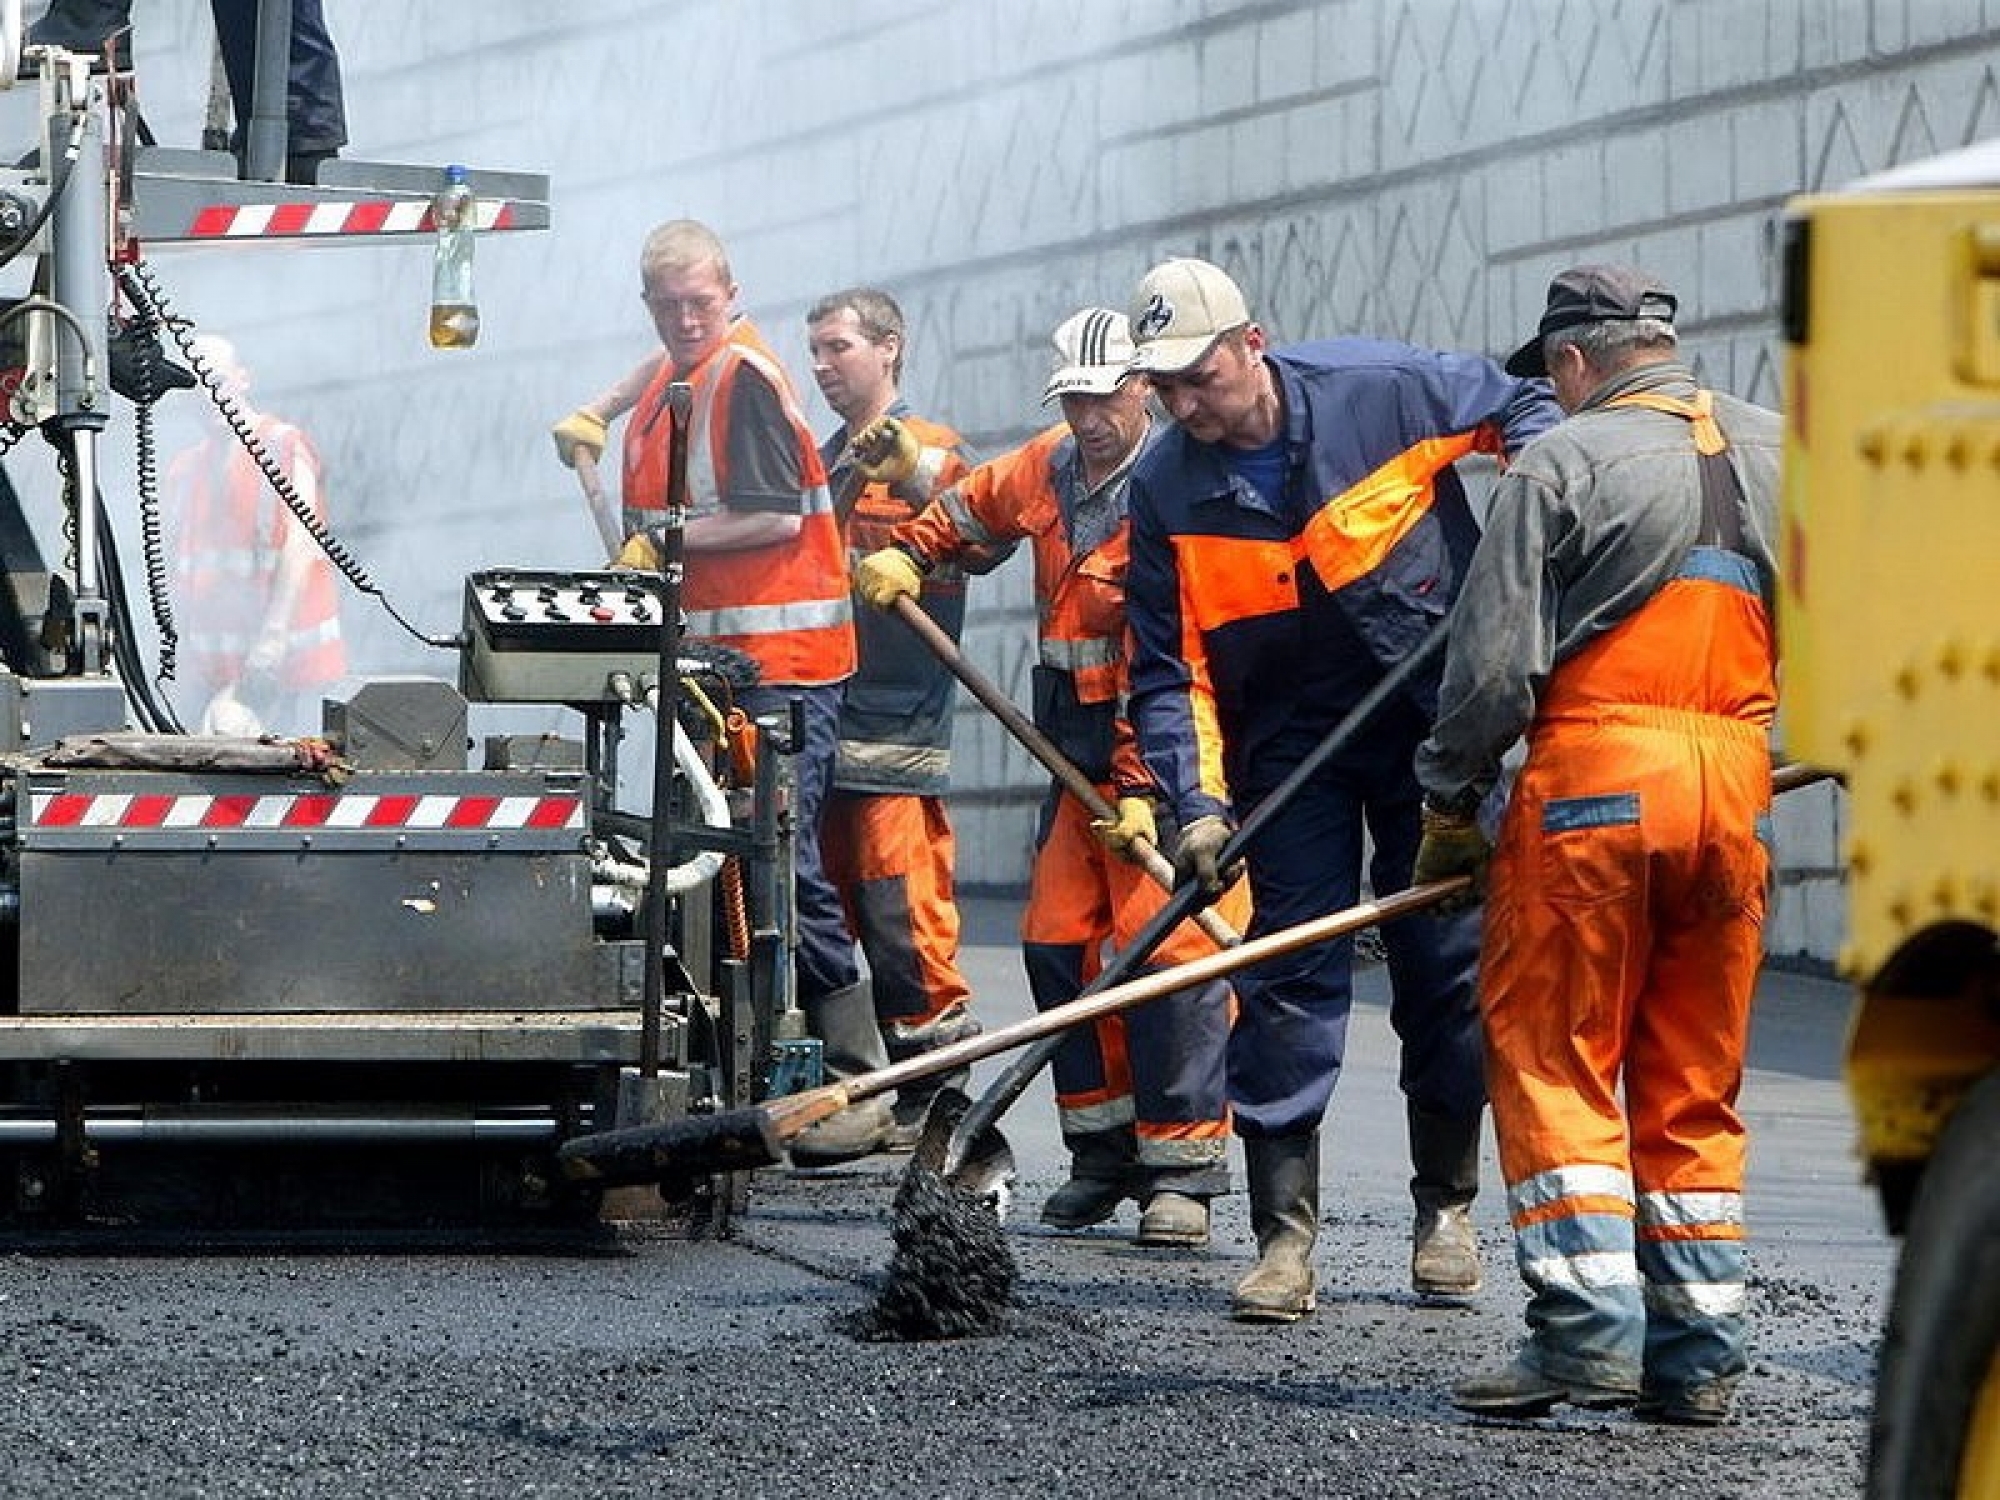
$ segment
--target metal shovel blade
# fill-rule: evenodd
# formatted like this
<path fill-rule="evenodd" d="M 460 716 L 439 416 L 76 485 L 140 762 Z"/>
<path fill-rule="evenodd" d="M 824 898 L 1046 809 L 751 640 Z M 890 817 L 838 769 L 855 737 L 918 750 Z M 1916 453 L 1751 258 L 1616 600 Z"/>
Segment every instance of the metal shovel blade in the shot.
<path fill-rule="evenodd" d="M 997 1218 L 1004 1220 L 1016 1171 L 1014 1155 L 1003 1134 L 995 1126 L 983 1130 L 964 1151 L 964 1158 L 946 1175 L 945 1170 L 955 1129 L 972 1102 L 962 1090 L 948 1086 L 940 1089 L 930 1102 L 912 1158 L 912 1169 L 945 1175 L 950 1185 L 962 1192 L 992 1201 Z"/>

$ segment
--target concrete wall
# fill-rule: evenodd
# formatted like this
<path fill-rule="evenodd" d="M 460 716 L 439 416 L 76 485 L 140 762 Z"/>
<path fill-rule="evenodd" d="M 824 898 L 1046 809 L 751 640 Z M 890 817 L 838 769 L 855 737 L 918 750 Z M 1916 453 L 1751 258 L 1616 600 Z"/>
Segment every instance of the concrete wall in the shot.
<path fill-rule="evenodd" d="M 352 158 L 546 170 L 553 178 L 554 230 L 487 241 L 478 262 L 485 331 L 473 352 L 433 352 L 424 340 L 425 249 L 160 250 L 154 261 L 186 311 L 246 346 L 267 404 L 310 424 L 333 461 L 338 525 L 401 612 L 436 634 L 456 627 L 461 574 L 492 562 L 591 563 L 597 551 L 570 476 L 552 460 L 545 426 L 645 353 L 652 337 L 637 302 L 636 247 L 647 227 L 683 213 L 709 220 L 730 242 L 747 304 L 804 378 L 802 310 L 818 292 L 862 280 L 895 290 L 913 322 L 909 393 L 993 453 L 1036 428 L 1046 332 L 1083 302 L 1120 304 L 1143 268 L 1166 253 L 1200 253 L 1234 270 L 1278 339 L 1356 331 L 1500 352 L 1531 326 L 1549 273 L 1583 258 L 1642 261 L 1682 290 L 1687 343 L 1707 380 L 1776 405 L 1771 225 L 1785 197 L 2000 131 L 2000 0 L 1320 0 L 948 0 L 707 0 L 409 5 L 402 0 L 344 0 L 329 7 L 347 72 Z M 962 880 L 980 886 L 1022 879 L 1039 777 L 967 704 L 956 801 Z M 1779 811 L 1787 878 L 1770 935 L 1774 952 L 1826 956 L 1839 936 L 1838 807 L 1825 790 L 1797 794 Z M 205 88 L 206 4 L 148 0 L 137 47 L 145 113 L 163 141 L 193 142 Z M 1024 699 L 1031 618 L 1018 562 L 981 587 L 968 637 L 972 655 Z M 416 645 L 369 599 L 347 609 L 360 669 L 451 673 L 450 658 Z"/>

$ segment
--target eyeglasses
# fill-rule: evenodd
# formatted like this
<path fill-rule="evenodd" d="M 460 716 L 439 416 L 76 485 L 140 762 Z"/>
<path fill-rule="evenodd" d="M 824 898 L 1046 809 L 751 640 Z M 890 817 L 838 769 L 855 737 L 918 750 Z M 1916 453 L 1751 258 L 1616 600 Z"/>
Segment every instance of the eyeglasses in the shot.
<path fill-rule="evenodd" d="M 689 315 L 702 320 L 713 318 L 727 303 L 727 298 L 712 293 L 689 297 L 673 297 L 642 292 L 642 301 L 651 312 L 674 317 Z"/>

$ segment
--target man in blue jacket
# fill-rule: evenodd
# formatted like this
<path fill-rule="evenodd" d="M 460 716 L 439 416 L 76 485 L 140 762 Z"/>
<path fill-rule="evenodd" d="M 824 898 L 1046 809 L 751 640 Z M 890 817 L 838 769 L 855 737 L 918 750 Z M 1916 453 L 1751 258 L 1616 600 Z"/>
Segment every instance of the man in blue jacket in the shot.
<path fill-rule="evenodd" d="M 1152 269 L 1130 305 L 1135 361 L 1176 425 L 1140 461 L 1131 483 L 1131 711 L 1143 755 L 1184 829 L 1177 859 L 1182 875 L 1219 892 L 1234 875 L 1217 864 L 1238 817 L 1271 792 L 1387 673 L 1421 644 L 1448 614 L 1479 532 L 1454 463 L 1475 453 L 1511 453 L 1561 417 L 1545 383 L 1511 378 L 1489 359 L 1361 338 L 1272 348 L 1229 275 L 1203 260 L 1175 259 Z M 1235 1290 L 1232 1316 L 1251 1323 L 1290 1323 L 1315 1306 L 1312 1252 L 1319 1216 L 1318 1128 L 1342 1062 L 1351 996 L 1351 940 L 1342 939 L 1246 971 L 1228 1061 L 1236 1131 L 1243 1137 L 1259 1263 Z M 1478 915 L 1412 916 L 1385 928 L 1414 1172 L 1413 1287 L 1424 1295 L 1465 1296 L 1482 1280 L 1471 1219 L 1484 1097 L 1475 979 Z M 1249 853 L 1254 937 L 1348 907 L 1359 900 L 1364 834 L 1373 840 L 1372 887 L 1383 892 L 1407 886 L 1420 836 L 1420 792 L 1412 765 L 1435 704 L 1440 653 L 1286 807 Z"/>

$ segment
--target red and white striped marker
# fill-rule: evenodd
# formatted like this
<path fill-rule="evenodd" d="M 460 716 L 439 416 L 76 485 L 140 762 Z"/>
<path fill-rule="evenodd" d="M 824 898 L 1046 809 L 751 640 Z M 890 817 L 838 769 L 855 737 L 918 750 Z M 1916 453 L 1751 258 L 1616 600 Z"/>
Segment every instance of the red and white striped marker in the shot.
<path fill-rule="evenodd" d="M 251 830 L 455 830 L 460 831 L 581 830 L 585 821 L 581 796 L 477 796 L 351 793 L 253 794 L 95 794 L 60 792 L 32 796 L 32 824 L 39 828 L 134 830 L 244 829 Z"/>
<path fill-rule="evenodd" d="M 395 233 L 424 234 L 435 229 L 429 200 L 367 200 L 240 205 L 216 204 L 197 209 L 185 239 L 236 239 L 390 234 Z M 505 199 L 479 199 L 475 229 L 485 231 L 514 228 L 514 203 Z"/>

